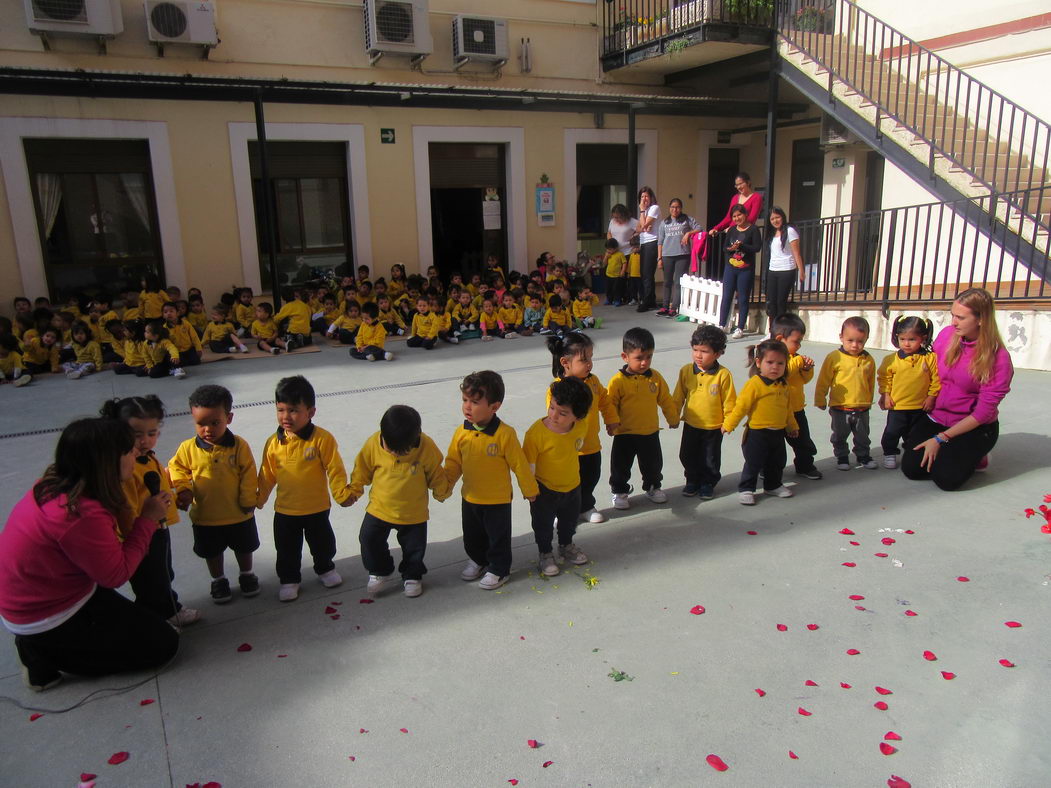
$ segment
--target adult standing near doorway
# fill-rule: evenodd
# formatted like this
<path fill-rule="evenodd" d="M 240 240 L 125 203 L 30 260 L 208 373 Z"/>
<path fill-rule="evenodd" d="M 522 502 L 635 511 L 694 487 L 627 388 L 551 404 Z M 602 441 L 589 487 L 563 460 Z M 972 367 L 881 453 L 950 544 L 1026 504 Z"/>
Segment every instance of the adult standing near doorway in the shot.
<path fill-rule="evenodd" d="M 755 262 L 756 253 L 762 248 L 762 239 L 756 226 L 749 221 L 746 208 L 742 205 L 732 207 L 731 214 L 735 225 L 725 233 L 725 246 L 728 257 L 724 265 L 723 278 L 723 289 L 720 307 L 720 324 L 729 334 L 731 325 L 728 321 L 735 293 L 737 294 L 739 319 L 737 325 L 732 334 L 733 339 L 741 338 L 747 325 L 748 311 L 748 303 L 754 278 Z"/>
<path fill-rule="evenodd" d="M 611 216 L 607 232 L 607 240 L 615 240 L 618 245 L 618 251 L 624 255 L 625 261 L 630 260 L 631 248 L 631 240 L 636 234 L 639 223 L 637 219 L 633 218 L 625 205 L 618 203 L 611 208 Z M 609 282 L 607 286 L 607 292 L 619 292 L 623 296 L 625 287 L 621 284 L 615 287 L 615 283 Z M 628 272 L 625 264 L 624 278 Z M 623 302 L 627 303 L 626 297 Z"/>
<path fill-rule="evenodd" d="M 765 242 L 767 246 L 767 263 L 766 284 L 767 304 L 766 311 L 771 329 L 775 318 L 787 311 L 787 305 L 796 282 L 802 287 L 806 274 L 800 250 L 800 240 L 798 232 L 789 224 L 785 211 L 780 207 L 775 206 L 771 210 L 767 222 Z"/>
<path fill-rule="evenodd" d="M 14 508 L 0 536 L 0 620 L 13 635 L 27 685 L 36 692 L 58 684 L 62 671 L 92 677 L 160 666 L 175 656 L 179 635 L 163 618 L 112 590 L 128 581 L 146 554 L 152 538 L 167 512 L 170 495 L 166 490 L 146 499 L 137 518 L 129 509 L 121 481 L 131 477 L 135 467 L 134 435 L 130 426 L 116 419 L 75 420 L 63 430 L 56 447 L 54 462 Z"/>
<path fill-rule="evenodd" d="M 727 214 L 723 219 L 709 230 L 709 235 L 713 236 L 722 231 L 732 227 L 735 223 L 732 214 L 735 207 L 744 206 L 749 224 L 755 224 L 758 220 L 762 211 L 763 201 L 762 194 L 753 190 L 751 179 L 748 173 L 741 171 L 735 177 L 735 188 L 737 193 L 731 198 Z"/>
<path fill-rule="evenodd" d="M 971 288 L 959 294 L 951 307 L 951 324 L 941 331 L 932 346 L 937 358 L 941 387 L 932 410 L 914 426 L 904 441 L 901 467 L 905 477 L 916 480 L 930 478 L 941 490 L 955 490 L 964 484 L 976 470 L 984 470 L 988 464 L 988 455 L 998 440 L 998 405 L 1009 391 L 1013 375 L 1013 364 L 996 325 L 994 301 L 990 293 L 982 288 Z"/>
<path fill-rule="evenodd" d="M 663 317 L 677 317 L 680 302 L 680 279 L 686 272 L 689 264 L 690 248 L 690 239 L 702 230 L 700 225 L 693 219 L 684 213 L 681 199 L 675 198 L 669 202 L 669 216 L 658 223 L 658 268 L 663 270 L 664 276 L 662 306 L 656 314 Z"/>
<path fill-rule="evenodd" d="M 643 312 L 656 308 L 655 289 L 655 277 L 657 268 L 658 248 L 657 226 L 660 219 L 660 210 L 655 193 L 649 186 L 642 186 L 638 192 L 639 208 L 639 220 L 638 231 L 640 247 L 641 288 L 637 312 Z"/>

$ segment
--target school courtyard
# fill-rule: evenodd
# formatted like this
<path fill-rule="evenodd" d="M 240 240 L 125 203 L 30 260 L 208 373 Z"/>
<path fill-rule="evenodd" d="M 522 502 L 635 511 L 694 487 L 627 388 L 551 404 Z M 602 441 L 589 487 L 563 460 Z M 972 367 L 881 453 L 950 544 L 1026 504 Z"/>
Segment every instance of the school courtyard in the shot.
<path fill-rule="evenodd" d="M 581 526 L 576 540 L 593 562 L 552 579 L 539 578 L 526 502 L 515 501 L 513 580 L 494 593 L 463 582 L 458 496 L 432 506 L 425 592 L 417 599 L 403 598 L 399 582 L 368 605 L 356 535 L 366 503 L 332 511 L 344 586 L 327 591 L 306 570 L 299 600 L 278 603 L 269 507 L 258 516 L 263 545 L 255 557 L 263 594 L 216 607 L 185 516 L 172 530 L 177 589 L 184 604 L 203 610 L 204 620 L 184 631 L 179 656 L 162 674 L 68 680 L 40 696 L 25 689 L 9 634 L 0 656 L 0 785 L 72 788 L 86 774 L 100 787 L 287 786 L 905 786 L 991 786 L 1026 788 L 1049 784 L 1051 538 L 1022 513 L 1050 492 L 1051 424 L 1044 409 L 1051 373 L 1021 370 L 1001 412 L 1001 435 L 988 469 L 955 494 L 904 479 L 898 471 L 836 470 L 830 458 L 828 417 L 812 408 L 808 413 L 825 479 L 813 482 L 787 473 L 797 497 L 739 506 L 735 489 L 742 462 L 737 432 L 723 442 L 723 480 L 712 502 L 682 497 L 677 431 L 662 430 L 668 504 L 652 505 L 639 493 L 604 524 Z M 551 362 L 540 337 L 411 350 L 394 342 L 395 363 L 353 362 L 343 350 L 204 365 L 181 381 L 120 378 L 106 372 L 75 383 L 54 375 L 23 389 L 1 388 L 0 508 L 5 516 L 49 462 L 58 429 L 75 416 L 91 415 L 106 397 L 156 392 L 171 411 L 157 450 L 164 460 L 193 432 L 185 399 L 198 384 L 218 382 L 232 389 L 237 406 L 232 429 L 259 451 L 275 425 L 271 394 L 278 377 L 306 374 L 319 394 L 317 422 L 337 435 L 347 467 L 389 403 L 419 408 L 426 432 L 444 449 L 461 418 L 458 383 L 472 369 L 501 371 L 509 392 L 499 416 L 522 433 L 543 413 Z M 605 382 L 619 365 L 620 335 L 636 323 L 656 333 L 655 368 L 671 381 L 689 358 L 690 325 L 603 307 L 606 326 L 596 331 L 595 373 Z M 746 340 L 738 340 L 723 357 L 741 389 Z M 819 360 L 835 346 L 807 342 L 803 351 Z M 875 408 L 871 429 L 877 443 L 885 417 Z M 604 438 L 603 480 L 608 473 L 608 438 Z"/>

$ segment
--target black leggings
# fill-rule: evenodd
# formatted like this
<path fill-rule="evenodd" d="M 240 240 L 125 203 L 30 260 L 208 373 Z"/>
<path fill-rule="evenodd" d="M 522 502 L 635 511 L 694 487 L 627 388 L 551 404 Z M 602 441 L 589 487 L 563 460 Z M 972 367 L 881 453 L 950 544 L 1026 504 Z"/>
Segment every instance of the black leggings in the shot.
<path fill-rule="evenodd" d="M 663 259 L 664 280 L 663 285 L 663 306 L 668 309 L 677 311 L 680 305 L 680 279 L 686 273 L 689 263 L 689 255 L 666 256 Z"/>
<path fill-rule="evenodd" d="M 655 307 L 655 280 L 657 260 L 657 241 L 652 241 L 640 245 L 641 292 L 638 297 L 639 304 L 648 308 Z"/>
<path fill-rule="evenodd" d="M 913 450 L 920 444 L 946 429 L 946 427 L 927 417 L 920 420 L 907 435 L 903 443 L 902 471 L 906 477 L 914 480 L 931 479 L 940 489 L 949 491 L 959 489 L 975 471 L 977 463 L 991 451 L 998 439 L 998 421 L 984 424 L 973 430 L 953 438 L 948 443 L 941 445 L 930 471 L 919 465 L 924 452 Z"/>
<path fill-rule="evenodd" d="M 767 302 L 766 315 L 772 319 L 786 313 L 788 308 L 788 303 L 798 277 L 798 270 L 794 268 L 788 271 L 768 271 L 766 281 Z"/>

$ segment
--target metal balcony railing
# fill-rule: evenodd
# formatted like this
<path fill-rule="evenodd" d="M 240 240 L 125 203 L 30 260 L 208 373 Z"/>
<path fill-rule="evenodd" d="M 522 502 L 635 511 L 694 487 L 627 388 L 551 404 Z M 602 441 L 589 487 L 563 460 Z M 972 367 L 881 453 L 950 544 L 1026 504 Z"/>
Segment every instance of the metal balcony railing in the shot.
<path fill-rule="evenodd" d="M 706 24 L 728 24 L 771 29 L 774 24 L 774 0 L 603 0 L 602 7 L 603 29 L 602 56 L 623 52 L 656 41 L 670 39 L 670 46 L 665 46 L 665 51 L 674 51 L 676 38 L 681 38 L 683 48 L 690 42 L 681 36 Z"/>

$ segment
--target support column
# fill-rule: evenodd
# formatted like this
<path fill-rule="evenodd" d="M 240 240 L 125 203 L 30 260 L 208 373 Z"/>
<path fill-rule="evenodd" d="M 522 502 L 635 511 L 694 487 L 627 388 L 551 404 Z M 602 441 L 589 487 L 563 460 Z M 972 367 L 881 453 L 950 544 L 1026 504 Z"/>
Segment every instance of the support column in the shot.
<path fill-rule="evenodd" d="M 628 148 L 627 174 L 628 178 L 627 186 L 630 215 L 634 217 L 637 211 L 638 205 L 637 195 L 638 191 L 638 155 L 636 137 L 636 120 L 634 107 L 629 105 L 627 112 Z"/>
<path fill-rule="evenodd" d="M 780 58 L 775 40 L 771 45 L 770 54 L 770 64 L 768 90 L 766 164 L 766 202 L 767 210 L 775 205 L 774 196 L 776 165 L 776 137 L 777 115 L 780 73 Z"/>
<path fill-rule="evenodd" d="M 263 222 L 263 237 L 267 239 L 268 257 L 268 267 L 270 274 L 272 295 L 275 312 L 280 309 L 281 303 L 280 285 L 278 275 L 275 246 L 276 242 L 274 227 L 274 220 L 271 201 L 271 186 L 269 177 L 268 156 L 262 95 L 260 91 L 256 96 L 254 104 L 261 179 L 263 185 L 261 192 L 264 201 Z"/>

